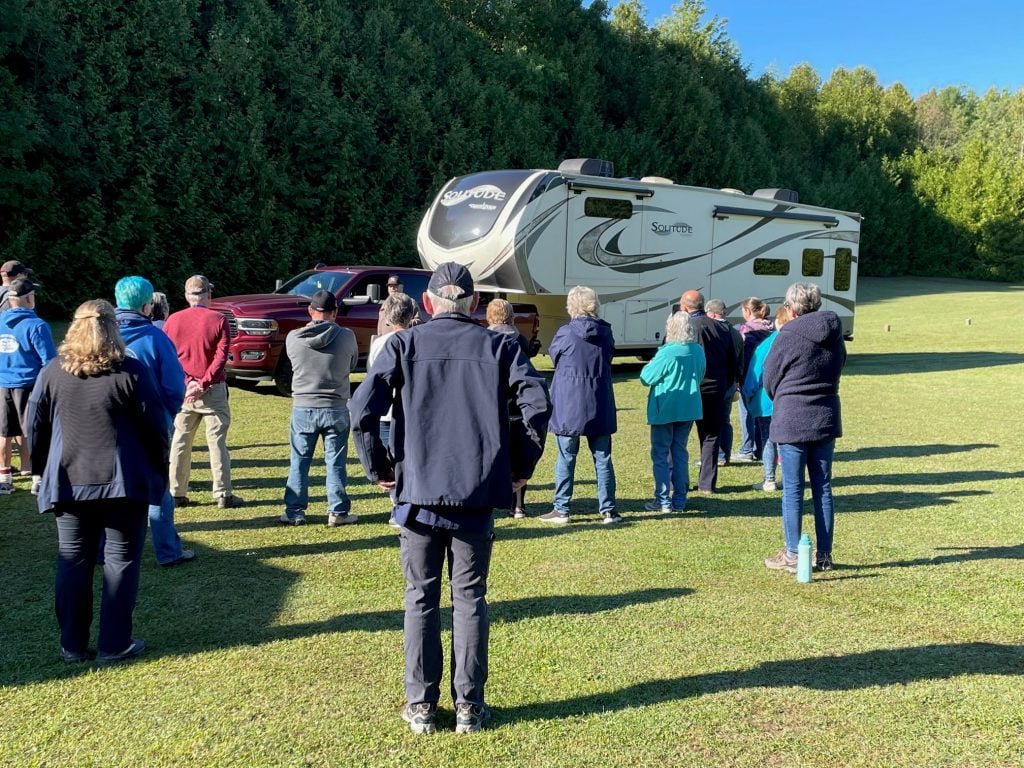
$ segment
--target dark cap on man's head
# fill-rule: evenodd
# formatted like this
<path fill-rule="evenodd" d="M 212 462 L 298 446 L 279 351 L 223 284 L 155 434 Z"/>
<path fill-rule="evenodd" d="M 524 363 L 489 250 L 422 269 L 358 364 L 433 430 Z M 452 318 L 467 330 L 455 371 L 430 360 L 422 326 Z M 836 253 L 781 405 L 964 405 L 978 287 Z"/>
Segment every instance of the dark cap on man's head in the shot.
<path fill-rule="evenodd" d="M 8 289 L 8 295 L 16 297 L 23 297 L 33 293 L 38 286 L 26 278 L 18 278 L 11 283 Z"/>
<path fill-rule="evenodd" d="M 313 294 L 310 304 L 311 309 L 318 312 L 334 312 L 338 309 L 335 294 L 327 290 L 318 290 Z"/>
<path fill-rule="evenodd" d="M 459 295 L 447 297 L 458 299 L 470 296 L 475 292 L 472 276 L 465 266 L 452 262 L 446 262 L 439 265 L 434 271 L 428 284 L 428 291 L 439 296 L 442 289 L 448 286 L 456 287 L 459 291 Z"/>
<path fill-rule="evenodd" d="M 21 274 L 28 274 L 28 270 L 20 261 L 14 260 L 5 261 L 0 268 L 0 273 L 13 277 L 13 276 Z"/>

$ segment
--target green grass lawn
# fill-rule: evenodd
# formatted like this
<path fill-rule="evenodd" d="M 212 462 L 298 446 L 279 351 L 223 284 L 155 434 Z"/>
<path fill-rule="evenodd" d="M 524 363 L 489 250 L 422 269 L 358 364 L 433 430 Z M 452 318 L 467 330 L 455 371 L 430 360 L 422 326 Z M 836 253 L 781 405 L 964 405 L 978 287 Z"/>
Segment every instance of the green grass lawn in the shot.
<path fill-rule="evenodd" d="M 0 558 L 6 593 L 0 601 L 0 765 L 96 766 L 497 766 L 1018 766 L 1024 763 L 1024 425 L 1021 414 L 1024 350 L 1016 323 L 1024 289 L 955 280 L 862 280 L 856 332 L 842 386 L 845 435 L 836 446 L 836 570 L 804 586 L 760 563 L 781 545 L 780 497 L 749 490 L 761 471 L 753 465 L 725 468 L 718 497 L 696 500 L 682 517 L 641 512 L 652 486 L 639 364 L 616 365 L 620 429 L 613 448 L 624 526 L 602 527 L 596 513 L 592 467 L 580 462 L 572 525 L 553 529 L 535 520 L 499 519 L 490 583 L 492 626 L 488 696 L 496 717 L 483 734 L 456 737 L 450 699 L 442 700 L 441 734 L 416 738 L 402 722 L 402 578 L 385 495 L 367 483 L 353 457 L 349 463 L 356 527 L 276 526 L 287 463 L 288 399 L 233 389 L 231 444 L 236 491 L 251 502 L 230 512 L 211 506 L 205 449 L 197 451 L 191 496 L 203 504 L 179 511 L 179 532 L 201 560 L 170 570 L 157 567 L 147 543 L 135 629 L 152 650 L 136 662 L 116 668 L 60 664 L 52 598 L 56 536 L 52 517 L 37 515 L 24 481 L 15 495 L 0 498 Z M 548 450 L 528 496 L 533 516 L 550 508 L 554 451 Z M 315 467 L 310 523 L 323 523 L 323 469 Z"/>

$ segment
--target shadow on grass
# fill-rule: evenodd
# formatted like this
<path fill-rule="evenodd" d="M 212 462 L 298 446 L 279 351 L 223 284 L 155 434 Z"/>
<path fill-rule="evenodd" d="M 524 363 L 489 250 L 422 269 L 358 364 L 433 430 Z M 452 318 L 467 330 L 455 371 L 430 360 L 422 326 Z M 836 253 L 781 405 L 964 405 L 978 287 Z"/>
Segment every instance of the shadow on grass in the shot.
<path fill-rule="evenodd" d="M 854 353 L 850 355 L 844 370 L 844 375 L 897 375 L 919 373 L 931 373 L 979 368 L 984 368 L 1024 363 L 1024 354 L 981 351 L 963 352 Z"/>
<path fill-rule="evenodd" d="M 950 553 L 928 558 L 919 558 L 908 560 L 886 562 L 862 566 L 867 569 L 876 568 L 897 568 L 954 564 L 982 560 L 1024 560 L 1024 543 L 1010 546 L 952 547 L 939 547 L 937 551 Z"/>
<path fill-rule="evenodd" d="M 495 727 L 531 721 L 599 714 L 632 709 L 722 692 L 758 688 L 803 688 L 825 691 L 845 691 L 881 686 L 901 685 L 926 680 L 944 680 L 971 675 L 1024 675 L 1024 646 L 977 642 L 884 649 L 860 653 L 766 662 L 748 669 L 729 670 L 644 682 L 617 690 L 553 701 L 539 702 L 495 713 Z"/>
<path fill-rule="evenodd" d="M 951 454 L 991 448 L 998 448 L 999 444 L 983 443 L 966 443 L 964 444 L 934 444 L 866 447 L 848 451 L 837 451 L 834 455 L 834 461 L 847 461 L 901 458 L 915 458 Z"/>
<path fill-rule="evenodd" d="M 834 487 L 839 488 L 855 485 L 960 485 L 968 483 L 997 481 L 1024 477 L 1024 471 L 1008 472 L 990 470 L 958 471 L 887 474 L 873 474 L 841 476 L 834 477 Z"/>
<path fill-rule="evenodd" d="M 991 492 L 981 490 L 915 491 L 883 491 L 867 493 L 844 493 L 838 481 L 835 486 L 835 502 L 836 514 L 914 509 L 957 504 L 961 499 L 987 495 Z M 692 512 L 713 517 L 742 517 L 779 516 L 781 512 L 781 493 L 754 499 L 738 499 L 730 494 L 718 494 L 708 497 L 691 497 L 688 501 L 686 515 Z M 805 489 L 805 513 L 810 511 L 810 491 Z"/>

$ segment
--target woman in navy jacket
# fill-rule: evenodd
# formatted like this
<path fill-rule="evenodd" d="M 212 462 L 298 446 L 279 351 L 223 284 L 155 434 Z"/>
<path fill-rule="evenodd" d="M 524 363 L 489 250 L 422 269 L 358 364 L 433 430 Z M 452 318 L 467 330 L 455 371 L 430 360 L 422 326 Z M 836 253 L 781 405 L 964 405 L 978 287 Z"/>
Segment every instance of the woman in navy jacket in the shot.
<path fill-rule="evenodd" d="M 616 510 L 614 470 L 611 457 L 611 435 L 617 431 L 616 414 L 611 375 L 611 362 L 615 344 L 610 325 L 598 317 L 600 305 L 596 294 L 590 287 L 576 286 L 568 293 L 567 310 L 572 320 L 557 331 L 547 351 L 556 367 L 551 386 L 552 414 L 549 430 L 555 434 L 558 450 L 555 469 L 554 510 L 538 518 L 546 522 L 567 523 L 573 490 L 575 466 L 581 437 L 586 437 L 595 464 L 599 510 L 605 524 L 621 522 L 621 518 Z"/>
<path fill-rule="evenodd" d="M 787 289 L 785 305 L 792 319 L 781 328 L 764 362 L 763 375 L 764 390 L 774 403 L 769 439 L 777 444 L 782 465 L 784 548 L 764 562 L 769 569 L 795 571 L 797 548 L 801 533 L 801 518 L 806 472 L 810 482 L 813 500 L 817 551 L 814 565 L 817 570 L 831 570 L 834 516 L 831 482 L 831 470 L 835 439 L 842 435 L 838 380 L 847 357 L 841 324 L 837 314 L 821 310 L 821 293 L 817 285 L 796 283 Z"/>
<path fill-rule="evenodd" d="M 88 649 L 93 599 L 92 578 L 99 538 L 105 533 L 103 586 L 98 647 L 100 661 L 113 662 L 136 656 L 146 645 L 132 636 L 132 618 L 138 589 L 141 553 L 145 537 L 148 505 L 159 503 L 167 484 L 168 437 L 165 408 L 144 365 L 127 356 L 112 305 L 101 299 L 81 304 L 55 359 L 42 370 L 29 403 L 29 439 L 32 464 L 43 475 L 37 503 L 41 512 L 53 512 L 57 520 L 58 556 L 55 605 L 61 637 L 61 656 L 65 662 L 86 661 L 97 655 Z"/>

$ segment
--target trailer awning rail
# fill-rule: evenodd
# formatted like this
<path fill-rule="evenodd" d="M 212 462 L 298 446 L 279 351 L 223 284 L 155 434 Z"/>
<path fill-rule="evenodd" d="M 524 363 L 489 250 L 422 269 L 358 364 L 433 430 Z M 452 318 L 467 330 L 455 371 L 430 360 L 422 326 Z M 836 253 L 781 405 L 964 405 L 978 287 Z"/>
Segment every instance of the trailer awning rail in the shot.
<path fill-rule="evenodd" d="M 724 219 L 731 215 L 750 216 L 761 218 L 780 219 L 787 219 L 822 223 L 827 227 L 838 227 L 839 221 L 836 217 L 826 215 L 785 211 L 757 209 L 728 206 L 715 206 L 712 213 L 715 218 Z"/>

